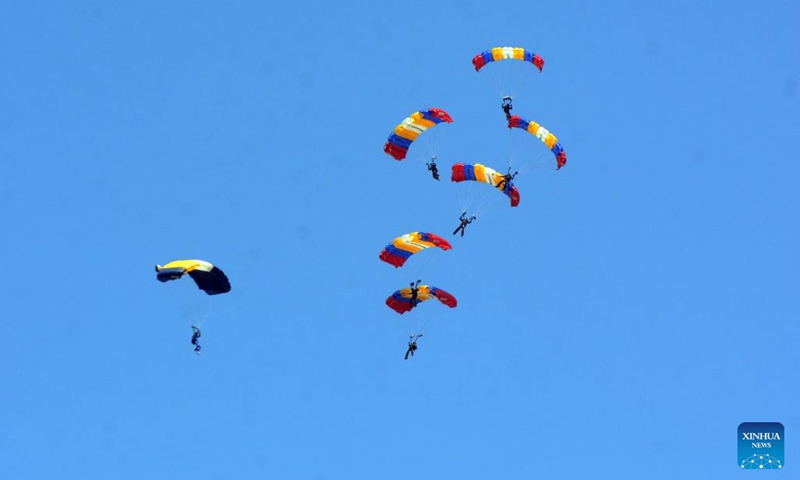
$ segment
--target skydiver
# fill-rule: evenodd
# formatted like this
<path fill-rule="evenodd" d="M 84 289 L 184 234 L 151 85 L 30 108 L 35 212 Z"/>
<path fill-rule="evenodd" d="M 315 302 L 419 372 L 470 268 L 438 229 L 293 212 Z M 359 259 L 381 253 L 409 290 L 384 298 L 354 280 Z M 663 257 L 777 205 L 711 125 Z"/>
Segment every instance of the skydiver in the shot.
<path fill-rule="evenodd" d="M 421 280 L 417 280 L 416 284 L 413 282 L 410 283 L 411 293 L 410 301 L 412 310 L 415 307 L 418 302 L 418 297 L 419 285 L 421 282 Z"/>
<path fill-rule="evenodd" d="M 423 336 L 423 334 L 414 335 L 410 335 L 408 345 L 408 349 L 405 355 L 404 359 L 407 360 L 410 354 L 413 358 L 414 353 L 417 349 L 417 340 Z"/>
<path fill-rule="evenodd" d="M 515 171 L 514 174 L 510 174 L 510 168 L 509 166 L 508 173 L 504 175 L 503 176 L 499 183 L 498 181 L 497 188 L 504 191 L 507 186 L 508 186 L 509 182 L 511 182 L 518 173 L 518 171 Z"/>
<path fill-rule="evenodd" d="M 190 326 L 193 330 L 192 338 L 191 339 L 191 343 L 195 346 L 194 351 L 198 356 L 202 347 L 198 344 L 197 340 L 201 337 L 201 333 L 199 329 L 195 326 Z"/>
<path fill-rule="evenodd" d="M 512 97 L 508 96 L 504 96 L 502 99 L 502 109 L 504 112 L 506 116 L 507 121 L 510 120 L 511 116 L 510 112 L 512 109 Z"/>
<path fill-rule="evenodd" d="M 435 180 L 439 180 L 438 168 L 435 162 L 435 161 L 437 157 L 436 156 L 432 156 L 431 161 L 430 163 L 426 163 L 427 167 L 428 170 L 432 172 L 432 175 Z"/>
<path fill-rule="evenodd" d="M 471 223 L 476 219 L 476 215 L 473 214 L 468 220 L 466 217 L 466 212 L 463 212 L 459 219 L 461 223 L 453 233 L 454 236 L 461 230 L 461 237 L 465 236 L 464 235 L 465 229 L 467 225 Z"/>

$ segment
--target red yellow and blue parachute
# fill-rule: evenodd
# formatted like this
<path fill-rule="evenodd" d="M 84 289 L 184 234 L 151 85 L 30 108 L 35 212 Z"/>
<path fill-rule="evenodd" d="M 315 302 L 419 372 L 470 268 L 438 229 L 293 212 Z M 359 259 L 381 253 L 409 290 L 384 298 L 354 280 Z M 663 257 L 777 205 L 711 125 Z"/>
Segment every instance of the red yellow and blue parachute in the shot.
<path fill-rule="evenodd" d="M 519 191 L 512 181 L 505 181 L 504 176 L 498 172 L 481 164 L 471 164 L 457 163 L 452 166 L 451 181 L 455 182 L 472 181 L 480 182 L 488 184 L 496 188 L 509 197 L 511 202 L 511 206 L 515 207 L 519 204 L 520 198 Z"/>
<path fill-rule="evenodd" d="M 544 64 L 543 58 L 536 54 L 519 47 L 496 47 L 489 50 L 485 51 L 475 56 L 472 61 L 476 71 L 480 71 L 486 64 L 507 59 L 513 59 L 520 60 L 531 63 L 537 67 L 540 72 L 542 71 Z"/>
<path fill-rule="evenodd" d="M 441 237 L 433 233 L 419 232 L 412 232 L 396 238 L 381 251 L 379 255 L 379 259 L 396 267 L 401 267 L 412 255 L 426 249 L 434 247 L 438 247 L 446 251 L 452 248 L 451 244 Z"/>
<path fill-rule="evenodd" d="M 533 121 L 525 120 L 518 116 L 511 116 L 508 122 L 508 128 L 518 128 L 526 131 L 534 135 L 538 138 L 552 151 L 556 158 L 557 162 L 557 170 L 565 165 L 567 161 L 566 153 L 556 137 L 542 126 Z"/>
<path fill-rule="evenodd" d="M 395 127 L 384 146 L 384 152 L 390 155 L 394 158 L 399 161 L 405 158 L 411 145 L 417 138 L 422 133 L 428 129 L 442 122 L 452 123 L 453 121 L 450 115 L 443 110 L 436 108 L 430 108 L 415 112 L 408 117 Z"/>
<path fill-rule="evenodd" d="M 435 298 L 448 307 L 453 308 L 457 307 L 457 299 L 452 295 L 445 291 L 434 286 L 424 285 L 418 286 L 418 293 L 417 298 L 413 306 L 411 302 L 411 288 L 406 288 L 396 291 L 386 299 L 386 305 L 400 314 L 408 312 L 420 303 L 430 299 Z"/>

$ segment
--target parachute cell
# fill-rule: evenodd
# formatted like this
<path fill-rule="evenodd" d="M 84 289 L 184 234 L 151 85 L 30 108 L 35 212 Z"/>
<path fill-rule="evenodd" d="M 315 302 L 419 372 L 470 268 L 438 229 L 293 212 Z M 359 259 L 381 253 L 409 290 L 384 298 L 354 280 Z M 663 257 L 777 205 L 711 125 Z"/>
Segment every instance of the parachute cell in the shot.
<path fill-rule="evenodd" d="M 427 285 L 421 285 L 418 289 L 418 295 L 414 307 L 420 303 L 430 299 L 435 298 L 445 305 L 451 308 L 455 308 L 458 304 L 456 298 L 447 292 L 436 287 Z M 405 288 L 395 292 L 386 299 L 386 305 L 401 314 L 411 311 L 412 307 L 411 300 L 411 288 Z"/>
<path fill-rule="evenodd" d="M 512 181 L 505 181 L 503 175 L 492 169 L 481 164 L 472 164 L 456 163 L 452 167 L 451 181 L 455 182 L 472 181 L 480 182 L 488 184 L 496 188 L 509 197 L 511 202 L 511 206 L 515 207 L 519 204 L 520 198 L 519 191 Z"/>
<path fill-rule="evenodd" d="M 531 63 L 537 67 L 541 73 L 544 65 L 544 60 L 538 55 L 519 47 L 496 47 L 475 56 L 472 61 L 476 71 L 480 71 L 486 64 L 497 61 L 509 59 L 513 59 L 520 60 Z"/>
<path fill-rule="evenodd" d="M 201 260 L 180 260 L 171 262 L 163 266 L 156 265 L 155 269 L 157 273 L 157 280 L 164 282 L 180 279 L 184 274 L 188 274 L 195 282 L 200 289 L 211 295 L 226 293 L 231 290 L 231 286 L 227 277 L 222 270 L 208 262 Z"/>
<path fill-rule="evenodd" d="M 412 114 L 395 127 L 384 146 L 384 152 L 399 161 L 405 158 L 411 145 L 418 136 L 426 130 L 442 122 L 452 123 L 453 121 L 449 114 L 443 110 L 436 108 L 429 108 L 431 109 L 417 111 Z"/>
<path fill-rule="evenodd" d="M 557 162 L 557 170 L 565 165 L 567 161 L 566 153 L 556 137 L 545 128 L 533 121 L 525 120 L 518 116 L 511 116 L 508 123 L 508 128 L 519 128 L 528 132 L 534 135 L 538 138 L 552 151 L 556 158 Z"/>
<path fill-rule="evenodd" d="M 437 246 L 443 250 L 449 250 L 452 248 L 451 244 L 441 237 L 432 233 L 418 232 L 412 232 L 396 238 L 381 251 L 379 255 L 379 259 L 396 267 L 401 267 L 409 257 L 420 251 Z"/>

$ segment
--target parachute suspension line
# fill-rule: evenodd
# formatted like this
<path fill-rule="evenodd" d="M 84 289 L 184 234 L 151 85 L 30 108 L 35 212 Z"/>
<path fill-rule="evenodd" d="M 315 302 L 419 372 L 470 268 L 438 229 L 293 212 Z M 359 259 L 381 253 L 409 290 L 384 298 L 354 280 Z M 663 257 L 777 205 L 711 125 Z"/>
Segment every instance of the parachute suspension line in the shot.
<path fill-rule="evenodd" d="M 468 214 L 468 216 L 474 213 L 474 209 L 479 208 L 481 204 L 485 202 L 487 198 L 487 193 L 493 193 L 486 191 L 491 187 L 488 185 L 482 185 L 472 182 L 466 181 L 468 182 L 460 182 L 456 185 L 460 193 L 460 209 L 459 214 L 463 212 Z M 480 187 L 487 187 L 485 189 Z"/>
<path fill-rule="evenodd" d="M 434 269 L 431 268 L 439 263 L 442 255 L 447 255 L 447 253 L 438 248 L 431 248 L 424 251 L 419 252 L 413 255 L 404 265 L 397 270 L 401 275 L 404 286 L 419 279 L 426 283 L 426 274 Z M 437 232 L 437 234 L 441 233 L 443 234 L 446 232 Z M 445 234 L 440 236 L 446 238 Z"/>
<path fill-rule="evenodd" d="M 410 317 L 406 319 L 407 323 L 406 327 L 407 335 L 415 334 L 414 335 L 419 334 L 422 327 L 423 322 L 430 313 L 423 310 L 417 310 L 421 308 L 425 309 L 428 305 L 420 304 L 411 311 L 406 314 Z"/>
<path fill-rule="evenodd" d="M 487 191 L 483 192 L 482 198 L 473 214 L 479 217 L 493 210 L 494 210 L 502 204 L 509 202 L 508 197 L 498 192 L 491 191 L 491 189 L 496 189 L 496 187 L 491 187 L 489 184 L 485 185 Z"/>
<path fill-rule="evenodd" d="M 409 319 L 409 315 L 413 315 L 415 312 L 413 310 L 403 315 L 399 315 L 394 312 L 391 312 L 392 317 L 392 322 L 399 333 L 400 334 L 404 335 L 404 339 L 407 341 L 409 336 L 412 332 L 413 328 Z"/>
<path fill-rule="evenodd" d="M 433 316 L 429 313 L 416 312 L 418 313 L 417 317 L 418 317 L 414 323 L 414 331 L 411 333 L 417 335 L 424 334 L 430 324 L 430 320 Z"/>
<path fill-rule="evenodd" d="M 504 90 L 502 87 L 503 84 L 500 77 L 497 74 L 497 72 L 488 71 L 488 69 L 483 69 L 477 73 L 482 90 L 499 95 L 500 97 L 504 96 Z M 485 98 L 482 95 L 481 98 Z"/>
<path fill-rule="evenodd" d="M 519 70 L 520 65 L 517 65 L 513 62 L 499 61 L 485 67 L 477 74 L 482 75 L 487 74 L 492 85 L 491 91 L 497 92 L 499 98 L 507 96 L 513 97 L 519 93 L 519 84 L 526 75 Z"/>
<path fill-rule="evenodd" d="M 184 299 L 181 303 L 181 316 L 183 321 L 186 321 L 187 325 L 183 328 L 196 327 L 202 331 L 204 328 L 207 321 L 211 316 L 213 312 L 213 309 L 209 298 L 202 298 L 206 295 L 202 297 L 193 299 L 194 300 Z M 186 334 L 188 336 L 188 330 Z"/>
<path fill-rule="evenodd" d="M 501 92 L 501 95 L 505 96 L 507 95 L 513 97 L 517 93 L 513 87 L 514 87 L 511 83 L 512 77 L 511 73 L 511 68 L 505 68 L 509 65 L 504 62 L 500 62 L 502 63 L 494 66 L 498 66 L 501 68 L 501 72 L 502 78 L 501 77 L 502 85 L 507 86 L 503 89 L 507 91 Z"/>
<path fill-rule="evenodd" d="M 480 190 L 480 197 L 476 205 L 476 211 L 471 213 L 476 215 L 486 213 L 486 209 L 487 205 L 498 198 L 491 198 L 499 192 L 491 191 L 496 188 L 488 184 L 480 184 L 476 183 L 474 186 L 476 190 Z"/>
<path fill-rule="evenodd" d="M 520 166 L 515 169 L 522 173 L 529 173 L 534 171 L 555 169 L 555 160 L 548 162 L 548 155 L 552 160 L 552 153 L 546 149 L 542 149 L 536 144 L 539 140 L 525 132 L 512 128 L 509 128 L 509 165 L 515 162 Z"/>
<path fill-rule="evenodd" d="M 424 308 L 429 306 L 427 305 L 419 304 L 418 306 L 407 312 L 405 314 L 399 315 L 394 312 L 390 313 L 395 317 L 393 320 L 403 337 L 403 341 L 407 342 L 410 336 L 421 333 L 422 325 L 424 320 L 430 317 L 427 312 L 420 311 L 419 308 Z"/>
<path fill-rule="evenodd" d="M 490 69 L 488 68 L 482 69 L 479 74 L 487 73 L 488 69 L 490 80 L 493 84 L 493 90 L 496 91 L 500 98 L 507 96 L 513 96 L 515 93 L 510 82 L 513 72 L 505 62 L 495 62 L 489 67 L 495 67 Z"/>
<path fill-rule="evenodd" d="M 425 131 L 415 142 L 416 146 L 412 145 L 411 153 L 408 158 L 418 159 L 422 161 L 423 165 L 431 162 L 432 159 L 436 157 L 437 161 L 441 145 L 441 138 L 442 132 L 434 126 Z M 441 174 L 441 167 L 440 165 L 440 176 Z"/>
<path fill-rule="evenodd" d="M 190 305 L 189 308 L 191 311 L 190 315 L 190 320 L 194 326 L 199 328 L 203 326 L 210 317 L 213 312 L 213 308 L 211 306 L 207 306 L 202 312 L 199 306 L 197 304 L 193 305 Z"/>
<path fill-rule="evenodd" d="M 401 321 L 403 322 L 402 327 L 406 336 L 406 340 L 407 342 L 410 335 L 418 335 L 421 333 L 425 333 L 423 331 L 435 312 L 432 313 L 428 311 L 430 307 L 435 307 L 435 305 L 427 305 L 420 303 L 410 311 L 402 315 Z M 420 310 L 421 307 L 424 310 Z"/>
<path fill-rule="evenodd" d="M 556 162 L 551 152 L 545 149 L 544 150 L 538 149 L 537 153 L 533 153 L 525 164 L 526 168 L 532 171 L 556 171 Z"/>
<path fill-rule="evenodd" d="M 525 140 L 524 136 L 519 135 L 523 132 L 514 132 L 514 128 L 507 128 L 509 137 L 507 142 L 509 163 L 508 168 L 517 171 L 521 174 L 525 174 L 530 173 L 533 169 L 530 162 L 526 162 L 523 155 L 519 152 L 524 148 Z M 540 158 L 540 152 L 535 155 Z M 514 167 L 515 164 L 519 166 Z"/>
<path fill-rule="evenodd" d="M 460 204 L 460 209 L 457 214 L 465 213 L 469 217 L 472 215 L 480 216 L 485 209 L 484 205 L 489 201 L 488 194 L 497 192 L 487 192 L 491 187 L 488 185 L 482 185 L 475 183 L 462 182 L 458 187 L 465 192 L 464 199 Z M 457 222 L 453 225 L 457 226 Z M 479 189 L 484 191 L 478 191 Z"/>
<path fill-rule="evenodd" d="M 473 200 L 474 192 L 469 188 L 470 186 L 464 182 L 460 182 L 455 184 L 457 192 L 457 200 L 458 206 L 460 210 L 459 213 L 467 211 L 467 209 L 471 207 Z"/>
<path fill-rule="evenodd" d="M 514 133 L 512 128 L 507 128 L 508 132 L 508 139 L 507 143 L 509 163 L 509 168 L 517 158 L 515 154 L 516 150 L 514 147 L 514 138 L 513 133 Z"/>
<path fill-rule="evenodd" d="M 431 157 L 437 157 L 437 161 L 441 150 L 442 141 L 443 135 L 446 140 L 448 134 L 447 127 L 443 130 L 435 130 L 432 139 L 432 145 L 430 153 L 426 161 L 427 162 L 431 161 Z M 442 166 L 440 164 L 440 174 L 445 172 L 442 171 L 447 169 L 442 169 Z"/>
<path fill-rule="evenodd" d="M 529 164 L 527 163 L 521 163 L 515 170 L 519 172 L 519 174 L 527 175 L 528 174 L 532 172 L 532 171 L 536 169 Z"/>

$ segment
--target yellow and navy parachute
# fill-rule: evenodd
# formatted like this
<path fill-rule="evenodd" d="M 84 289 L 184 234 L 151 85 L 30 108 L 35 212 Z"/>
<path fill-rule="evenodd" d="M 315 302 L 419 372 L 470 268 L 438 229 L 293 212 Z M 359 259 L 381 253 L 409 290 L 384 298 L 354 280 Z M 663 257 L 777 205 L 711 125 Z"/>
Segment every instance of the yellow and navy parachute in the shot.
<path fill-rule="evenodd" d="M 410 256 L 427 248 L 438 247 L 446 251 L 452 248 L 451 244 L 441 237 L 432 233 L 418 232 L 412 232 L 396 238 L 381 251 L 379 255 L 380 260 L 400 268 Z"/>
<path fill-rule="evenodd" d="M 545 128 L 533 121 L 525 120 L 518 116 L 511 116 L 508 123 L 508 128 L 519 128 L 528 132 L 534 135 L 538 138 L 552 151 L 556 158 L 557 162 L 557 170 L 565 165 L 567 161 L 566 153 L 556 137 Z"/>
<path fill-rule="evenodd" d="M 436 108 L 429 108 L 429 109 L 417 111 L 412 114 L 395 127 L 384 146 L 384 151 L 399 161 L 405 158 L 411 143 L 424 131 L 442 122 L 452 123 L 453 121 L 449 114 L 443 110 Z"/>
<path fill-rule="evenodd" d="M 504 181 L 503 175 L 492 169 L 481 164 L 471 164 L 457 163 L 452 166 L 451 181 L 455 182 L 474 181 L 486 183 L 498 189 L 510 198 L 512 207 L 516 207 L 519 203 L 520 199 L 519 191 L 512 181 Z"/>
<path fill-rule="evenodd" d="M 170 262 L 163 266 L 156 265 L 157 279 L 162 282 L 166 282 L 172 280 L 176 280 L 187 274 L 194 280 L 198 287 L 209 295 L 214 295 L 230 292 L 231 286 L 227 277 L 222 270 L 208 262 L 201 260 L 178 260 Z"/>
<path fill-rule="evenodd" d="M 508 59 L 516 59 L 531 63 L 537 67 L 541 73 L 544 65 L 544 60 L 537 54 L 518 47 L 495 47 L 490 50 L 482 52 L 474 57 L 472 61 L 476 71 L 480 71 L 487 63 Z"/>
<path fill-rule="evenodd" d="M 411 288 L 406 288 L 396 291 L 386 299 L 386 305 L 396 311 L 397 313 L 402 314 L 411 310 L 415 306 L 424 301 L 434 298 L 451 308 L 455 308 L 457 304 L 456 298 L 447 292 L 434 286 L 424 285 L 418 286 L 418 295 L 413 307 L 411 301 Z"/>

